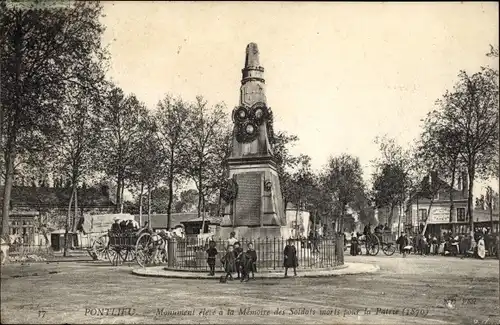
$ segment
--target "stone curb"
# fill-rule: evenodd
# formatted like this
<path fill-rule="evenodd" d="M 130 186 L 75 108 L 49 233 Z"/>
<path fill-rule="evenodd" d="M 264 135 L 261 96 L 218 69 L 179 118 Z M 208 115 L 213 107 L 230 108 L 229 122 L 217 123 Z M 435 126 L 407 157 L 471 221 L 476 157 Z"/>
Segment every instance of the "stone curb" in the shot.
<path fill-rule="evenodd" d="M 318 272 L 331 271 L 343 269 L 348 267 L 347 262 L 343 265 L 339 265 L 334 267 L 314 268 L 316 269 L 310 268 L 297 268 L 297 272 L 301 273 L 306 272 Z M 168 272 L 196 274 L 206 274 L 209 270 L 198 271 L 194 270 L 178 269 L 166 267 L 163 267 L 164 271 Z M 283 273 L 285 268 L 279 268 L 278 270 L 274 270 L 266 269 L 258 271 L 259 274 L 278 273 Z M 219 269 L 215 271 L 215 275 L 223 275 L 225 274 L 223 270 Z"/>
<path fill-rule="evenodd" d="M 376 265 L 364 263 L 345 263 L 347 266 L 343 268 L 327 271 L 316 271 L 302 272 L 297 275 L 297 278 L 312 278 L 331 277 L 347 275 L 374 273 L 380 270 L 380 266 Z M 199 280 L 204 279 L 215 280 L 219 280 L 218 276 L 201 275 L 197 273 L 193 272 L 192 273 L 175 271 L 166 271 L 163 267 L 139 268 L 132 270 L 132 274 L 139 276 L 150 277 L 177 278 L 175 279 L 190 279 Z M 277 273 L 260 273 L 255 279 L 283 278 L 283 272 Z M 290 278 L 294 278 L 292 275 Z"/>

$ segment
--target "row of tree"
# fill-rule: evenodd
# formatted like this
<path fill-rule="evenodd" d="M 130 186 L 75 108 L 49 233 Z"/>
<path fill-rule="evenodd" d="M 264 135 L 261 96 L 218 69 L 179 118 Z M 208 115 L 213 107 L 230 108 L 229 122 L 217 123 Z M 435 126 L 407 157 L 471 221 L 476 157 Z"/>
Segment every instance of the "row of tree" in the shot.
<path fill-rule="evenodd" d="M 224 104 L 210 106 L 201 96 L 190 102 L 168 95 L 163 98 L 153 110 L 148 109 L 134 94 L 126 94 L 117 86 L 104 78 L 109 57 L 105 47 L 100 42 L 104 27 L 101 23 L 102 7 L 98 2 L 79 2 L 61 3 L 56 8 L 44 9 L 36 8 L 35 2 L 24 6 L 9 6 L 4 2 L 0 2 L 2 40 L 1 65 L 2 69 L 1 84 L 2 94 L 0 139 L 2 150 L 1 176 L 4 185 L 2 215 L 2 234 L 8 234 L 11 192 L 14 180 L 30 175 L 38 178 L 52 174 L 58 184 L 63 183 L 71 189 L 66 224 L 66 232 L 75 227 L 78 208 L 77 192 L 83 185 L 97 183 L 101 178 L 113 179 L 115 184 L 116 212 L 123 211 L 125 188 L 138 192 L 141 212 L 144 193 L 150 194 L 158 185 L 165 185 L 168 190 L 168 205 L 166 211 L 169 215 L 174 203 L 174 189 L 190 179 L 196 185 L 198 196 L 198 212 L 202 211 L 206 200 L 218 193 L 225 170 L 225 159 L 229 151 L 231 129 Z"/>
<path fill-rule="evenodd" d="M 96 2 L 63 3 L 55 9 L 48 10 L 9 6 L 0 1 L 2 40 L 1 65 L 2 69 L 1 84 L 2 94 L 0 142 L 3 151 L 1 169 L 4 185 L 2 216 L 2 233 L 8 233 L 9 202 L 14 179 L 25 174 L 56 174 L 56 178 L 71 189 L 66 225 L 67 231 L 72 227 L 71 210 L 77 215 L 77 192 L 82 185 L 97 183 L 103 178 L 114 180 L 116 212 L 125 211 L 124 195 L 126 188 L 136 194 L 139 213 L 143 214 L 143 207 L 168 214 L 185 209 L 175 195 L 188 181 L 196 186 L 196 207 L 201 218 L 208 204 L 219 214 L 222 204 L 220 192 L 227 173 L 225 159 L 230 151 L 232 131 L 224 104 L 209 105 L 201 96 L 190 102 L 168 95 L 150 110 L 134 94 L 127 94 L 105 78 L 109 55 L 100 42 L 104 28 L 98 19 L 102 16 L 102 7 Z M 453 188 L 464 169 L 468 178 L 469 219 L 472 223 L 472 198 L 475 180 L 498 175 L 498 69 L 483 68 L 472 76 L 461 71 L 456 87 L 445 94 L 425 120 L 422 134 L 414 148 L 405 150 L 392 139 L 377 139 L 382 157 L 374 162 L 376 168 L 371 187 L 363 182 L 361 165 L 358 158 L 345 154 L 330 158 L 326 165 L 318 172 L 312 170 L 309 156 L 304 155 L 294 156 L 289 151 L 299 137 L 285 132 L 277 132 L 272 140 L 285 202 L 310 211 L 315 222 L 320 218 L 328 224 L 337 219 L 342 230 L 344 217 L 354 211 L 364 223 L 374 220 L 374 208 L 389 207 L 391 214 L 398 207 L 401 212 L 407 201 L 417 194 L 432 199 L 441 186 L 442 182 L 422 182 L 422 176 L 434 171 Z M 167 202 L 162 208 L 154 207 L 153 203 L 156 197 Z M 498 50 L 493 49 L 489 55 L 498 58 Z M 192 191 L 185 199 L 194 196 Z"/>

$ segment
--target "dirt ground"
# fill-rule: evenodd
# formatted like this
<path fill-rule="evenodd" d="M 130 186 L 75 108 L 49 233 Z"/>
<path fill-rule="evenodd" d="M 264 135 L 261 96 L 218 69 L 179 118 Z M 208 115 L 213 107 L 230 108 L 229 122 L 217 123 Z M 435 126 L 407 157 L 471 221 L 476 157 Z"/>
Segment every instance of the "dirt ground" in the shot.
<path fill-rule="evenodd" d="M 95 264 L 88 262 L 35 263 L 28 265 L 7 265 L 2 267 L 1 282 L 1 323 L 60 323 L 97 323 L 113 324 L 136 323 L 235 324 L 491 324 L 500 325 L 499 306 L 499 260 L 462 259 L 450 257 L 432 257 L 410 256 L 404 259 L 396 254 L 391 257 L 346 256 L 346 261 L 378 264 L 381 269 L 378 273 L 325 278 L 297 278 L 258 280 L 242 283 L 236 281 L 223 284 L 216 281 L 187 280 L 138 277 L 131 274 L 131 266 L 112 267 L 104 263 Z"/>

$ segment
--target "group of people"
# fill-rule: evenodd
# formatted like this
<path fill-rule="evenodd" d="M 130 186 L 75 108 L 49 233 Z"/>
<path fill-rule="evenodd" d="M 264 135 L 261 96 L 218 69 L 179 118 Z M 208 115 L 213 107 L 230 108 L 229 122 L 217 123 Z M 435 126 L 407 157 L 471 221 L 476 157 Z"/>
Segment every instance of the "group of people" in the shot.
<path fill-rule="evenodd" d="M 233 280 L 233 273 L 237 274 L 236 279 L 240 279 L 241 282 L 249 282 L 251 273 L 252 279 L 255 279 L 255 274 L 257 271 L 257 254 L 252 243 L 248 243 L 246 252 L 242 249 L 240 242 L 235 237 L 235 233 L 231 232 L 225 252 L 221 258 L 221 262 L 223 266 L 225 274 L 220 278 L 221 282 L 225 282 L 228 280 Z M 298 266 L 297 252 L 292 240 L 290 239 L 284 249 L 284 264 L 285 272 L 284 276 L 288 278 L 288 269 L 292 267 L 295 277 L 297 274 L 296 269 Z M 216 242 L 211 240 L 208 245 L 209 246 L 206 250 L 207 257 L 207 261 L 210 271 L 209 276 L 215 276 L 215 270 L 216 260 L 219 253 L 216 247 Z"/>
<path fill-rule="evenodd" d="M 420 232 L 415 234 L 403 232 L 397 239 L 396 244 L 404 258 L 409 253 L 424 255 L 447 255 L 467 257 L 473 256 L 481 258 L 485 258 L 486 252 L 492 253 L 496 253 L 496 246 L 498 242 L 498 234 L 492 234 L 489 228 L 476 228 L 473 232 L 464 235 L 453 234 L 451 231 L 445 232 L 441 235 L 431 234 L 424 235 Z M 361 254 L 361 249 L 358 239 L 363 235 L 354 233 L 351 235 L 351 245 L 350 254 L 354 256 Z M 389 230 L 386 223 L 385 225 L 378 225 L 374 230 L 375 235 L 380 234 L 384 231 Z M 364 227 L 363 236 L 371 236 L 371 225 L 369 224 Z"/>
<path fill-rule="evenodd" d="M 474 256 L 481 258 L 485 257 L 487 251 L 492 255 L 496 250 L 496 244 L 498 241 L 498 234 L 496 235 L 491 233 L 490 229 L 484 228 L 476 228 L 473 232 L 465 234 L 455 234 L 451 231 L 445 232 L 441 235 L 431 234 L 425 236 L 421 234 L 417 234 L 408 238 L 408 245 L 412 245 L 412 250 L 415 254 L 426 255 L 447 255 L 467 257 Z M 408 237 L 405 233 L 404 236 Z"/>
<path fill-rule="evenodd" d="M 139 224 L 136 220 L 132 219 L 125 220 L 121 220 L 118 218 L 114 218 L 114 222 L 111 227 L 111 231 L 114 232 L 124 232 L 137 231 L 139 228 Z"/>
<path fill-rule="evenodd" d="M 244 252 L 236 238 L 234 232 L 231 235 L 225 252 L 221 259 L 224 268 L 225 274 L 221 279 L 224 282 L 228 280 L 233 280 L 233 273 L 237 273 L 237 279 L 247 282 L 250 278 L 250 272 L 253 280 L 255 278 L 257 255 L 252 243 L 248 243 L 246 252 Z M 209 247 L 206 251 L 207 255 L 207 261 L 210 271 L 209 275 L 214 276 L 215 272 L 216 258 L 219 253 L 216 248 L 216 242 L 212 240 L 209 243 Z"/>

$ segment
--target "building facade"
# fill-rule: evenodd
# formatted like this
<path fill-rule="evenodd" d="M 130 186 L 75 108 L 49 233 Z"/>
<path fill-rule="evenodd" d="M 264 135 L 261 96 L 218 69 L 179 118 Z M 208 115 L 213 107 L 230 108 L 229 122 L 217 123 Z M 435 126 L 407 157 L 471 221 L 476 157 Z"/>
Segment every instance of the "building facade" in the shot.
<path fill-rule="evenodd" d="M 433 199 L 417 194 L 413 195 L 407 204 L 405 228 L 406 230 L 415 232 L 422 229 L 427 221 L 426 233 L 438 235 L 450 231 L 456 234 L 463 234 L 471 232 L 470 223 L 470 215 L 467 211 L 468 190 L 467 178 L 464 174 L 461 178 L 465 181 L 461 181 L 458 188 L 452 187 L 435 175 L 431 177 L 431 182 L 438 182 L 438 189 Z M 491 228 L 492 223 L 489 211 L 475 208 L 472 212 L 474 227 L 480 227 Z M 493 220 L 493 231 L 498 232 L 498 209 L 492 212 Z"/>
<path fill-rule="evenodd" d="M 12 186 L 9 217 L 9 230 L 10 234 L 16 234 L 21 236 L 25 244 L 30 245 L 46 245 L 50 243 L 50 234 L 51 230 L 59 230 L 64 227 L 71 195 L 71 188 L 59 187 L 17 186 Z M 115 205 L 110 198 L 109 192 L 107 187 L 93 187 L 89 188 L 80 188 L 77 192 L 77 200 L 78 204 L 77 215 L 74 219 L 76 223 L 83 214 L 96 214 L 109 213 L 113 211 Z M 0 187 L 0 192 L 3 192 L 3 187 Z M 3 204 L 1 197 L 0 200 Z"/>

